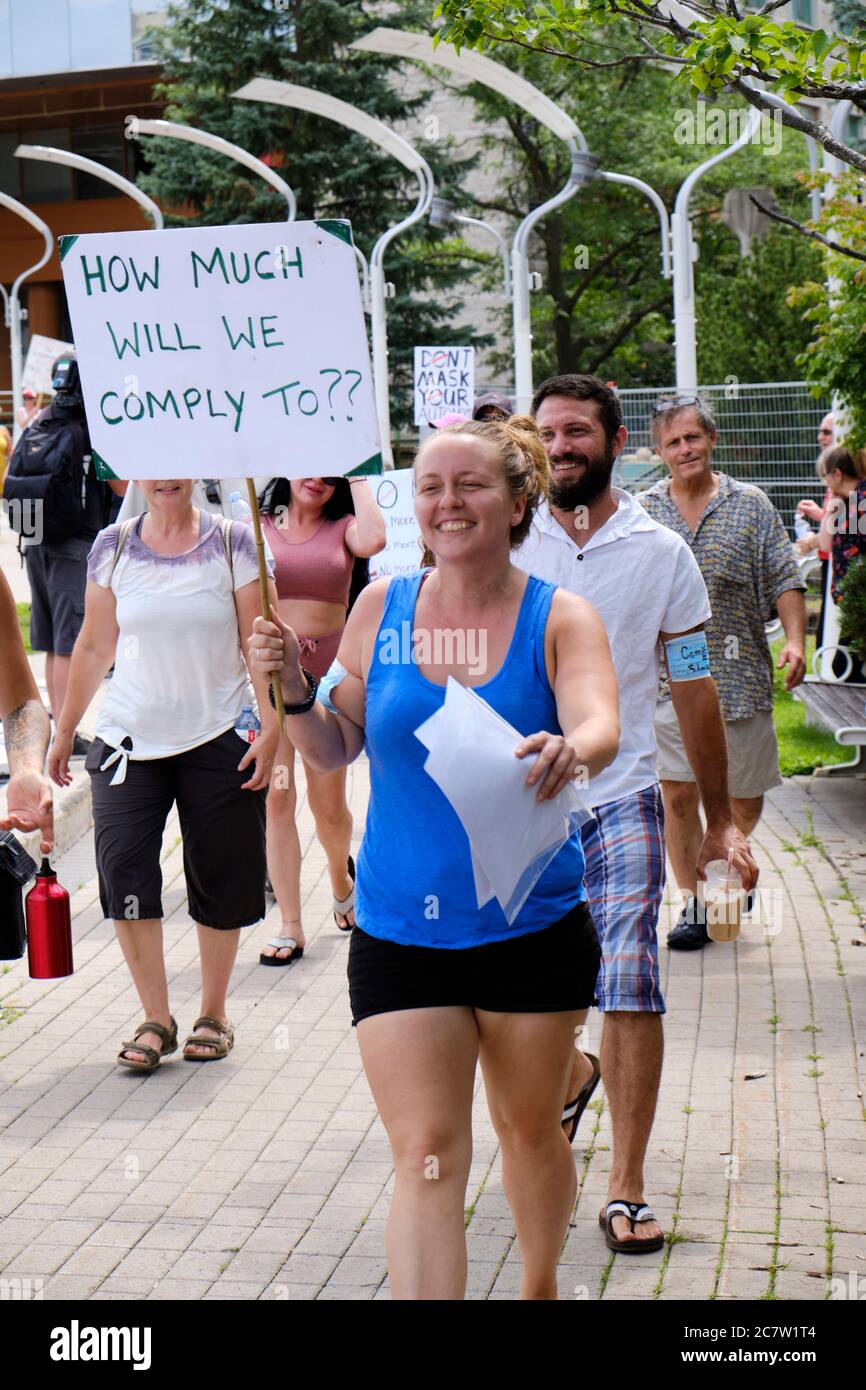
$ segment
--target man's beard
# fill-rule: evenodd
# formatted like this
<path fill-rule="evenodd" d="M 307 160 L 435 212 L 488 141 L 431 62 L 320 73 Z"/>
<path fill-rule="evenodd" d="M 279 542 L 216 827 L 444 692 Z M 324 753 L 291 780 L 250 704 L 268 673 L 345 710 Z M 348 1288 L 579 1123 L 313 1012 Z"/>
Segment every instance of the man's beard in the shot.
<path fill-rule="evenodd" d="M 586 463 L 585 469 L 580 477 L 572 481 L 558 482 L 552 473 L 550 487 L 550 500 L 553 506 L 564 511 L 571 511 L 581 506 L 590 506 L 610 484 L 615 456 L 611 445 L 606 443 L 602 452 L 586 459 L 569 456 L 569 461 Z M 566 461 L 561 457 L 556 462 Z"/>

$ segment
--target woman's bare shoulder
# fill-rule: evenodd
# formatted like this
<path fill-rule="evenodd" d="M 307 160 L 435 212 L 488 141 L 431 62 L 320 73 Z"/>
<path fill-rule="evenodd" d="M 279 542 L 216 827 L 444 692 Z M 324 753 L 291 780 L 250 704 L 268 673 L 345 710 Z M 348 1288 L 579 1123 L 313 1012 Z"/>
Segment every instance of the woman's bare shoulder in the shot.
<path fill-rule="evenodd" d="M 363 588 L 356 599 L 347 623 L 347 627 L 359 633 L 365 631 L 381 620 L 387 590 L 391 581 L 389 577 L 373 580 Z"/>
<path fill-rule="evenodd" d="M 564 633 L 578 630 L 586 632 L 597 628 L 601 621 L 598 611 L 588 600 L 561 587 L 556 587 L 551 603 L 550 622 L 555 629 Z"/>

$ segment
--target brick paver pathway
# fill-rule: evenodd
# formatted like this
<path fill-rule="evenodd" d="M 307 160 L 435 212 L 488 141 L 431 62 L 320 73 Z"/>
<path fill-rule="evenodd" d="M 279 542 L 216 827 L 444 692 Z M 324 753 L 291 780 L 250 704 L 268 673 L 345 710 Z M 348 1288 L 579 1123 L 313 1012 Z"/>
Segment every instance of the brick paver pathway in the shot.
<path fill-rule="evenodd" d="M 21 963 L 0 970 L 0 1281 L 42 1280 L 44 1298 L 363 1299 L 388 1296 L 383 1251 L 384 1223 L 392 1180 L 388 1147 L 363 1076 L 349 1017 L 345 972 L 346 941 L 333 926 L 324 860 L 305 801 L 298 816 L 303 844 L 307 953 L 299 964 L 279 973 L 258 966 L 258 951 L 274 920 L 244 936 L 229 1007 L 239 1038 L 229 1061 L 195 1067 L 175 1057 L 146 1078 L 116 1067 L 113 1056 L 141 1015 L 127 971 L 96 897 L 91 836 L 85 836 L 59 863 L 60 877 L 73 895 L 77 973 L 66 982 L 31 983 Z M 563 1298 L 825 1299 L 831 1276 L 866 1290 L 866 1174 L 863 1167 L 864 947 L 866 784 L 800 780 L 774 793 L 756 837 L 767 928 L 750 924 L 737 944 L 679 956 L 662 951 L 667 1002 L 665 1074 L 650 1155 L 648 1196 L 673 1241 L 663 1252 L 640 1258 L 610 1257 L 596 1224 L 610 1162 L 610 1125 L 603 1098 L 586 1114 L 575 1149 L 581 1188 L 559 1275 Z M 470 1298 L 513 1299 L 519 1287 L 519 1261 L 500 1179 L 498 1149 L 478 1081 L 474 1158 L 467 1200 Z M 186 910 L 177 824 L 170 823 L 164 847 L 167 958 L 173 1010 L 185 1035 L 198 1013 L 196 938 Z M 368 774 L 363 761 L 350 770 L 348 784 L 359 830 L 364 813 Z M 600 1023 L 593 1015 L 589 1032 L 597 1047 Z"/>

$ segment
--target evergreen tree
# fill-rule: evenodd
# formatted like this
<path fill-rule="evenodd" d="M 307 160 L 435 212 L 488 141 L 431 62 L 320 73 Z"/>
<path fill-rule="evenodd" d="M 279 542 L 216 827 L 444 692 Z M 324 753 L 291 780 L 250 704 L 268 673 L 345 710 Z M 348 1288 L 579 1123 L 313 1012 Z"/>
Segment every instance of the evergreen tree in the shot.
<path fill-rule="evenodd" d="M 169 8 L 165 27 L 152 31 L 164 77 L 156 93 L 167 102 L 166 118 L 198 127 L 232 141 L 278 170 L 297 194 L 299 219 L 349 218 L 355 242 L 368 258 L 375 241 L 388 225 L 402 219 L 416 202 L 415 177 L 366 138 L 321 118 L 273 105 L 234 99 L 232 93 L 256 76 L 313 87 L 357 106 L 399 129 L 428 158 L 439 192 L 447 196 L 473 163 L 425 136 L 425 90 L 408 97 L 392 77 L 393 61 L 345 53 L 346 47 L 378 23 L 377 5 L 359 0 L 186 0 Z M 458 239 L 445 245 L 422 223 L 390 244 L 386 257 L 386 277 L 396 285 L 396 297 L 387 304 L 393 426 L 405 422 L 411 409 L 412 348 L 419 343 L 448 343 L 472 264 Z M 285 220 L 285 201 L 258 177 L 220 155 L 181 141 L 148 141 L 142 187 L 174 212 L 167 225 L 218 225 Z M 388 16 L 393 24 L 418 22 L 414 10 L 398 10 Z"/>

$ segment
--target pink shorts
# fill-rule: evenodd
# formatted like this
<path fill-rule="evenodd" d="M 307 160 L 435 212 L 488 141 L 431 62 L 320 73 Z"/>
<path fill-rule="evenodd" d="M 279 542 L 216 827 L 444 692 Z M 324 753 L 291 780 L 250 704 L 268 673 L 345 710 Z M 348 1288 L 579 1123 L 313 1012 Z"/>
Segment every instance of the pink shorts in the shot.
<path fill-rule="evenodd" d="M 300 647 L 300 664 L 319 679 L 325 674 L 335 660 L 344 628 L 334 632 L 313 637 L 298 636 Z"/>

